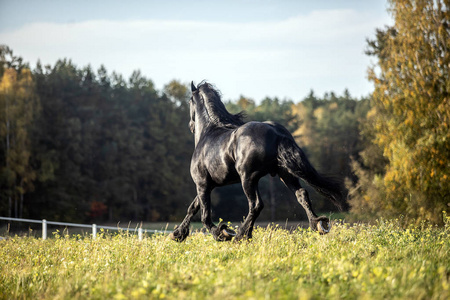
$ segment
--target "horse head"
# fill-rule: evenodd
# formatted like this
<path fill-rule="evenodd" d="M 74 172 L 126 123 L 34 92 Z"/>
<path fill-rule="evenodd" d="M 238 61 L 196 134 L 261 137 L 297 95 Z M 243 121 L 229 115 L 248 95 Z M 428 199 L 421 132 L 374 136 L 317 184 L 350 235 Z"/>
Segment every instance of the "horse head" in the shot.
<path fill-rule="evenodd" d="M 195 86 L 193 82 L 191 82 L 191 91 L 193 95 L 192 96 L 190 99 L 189 104 L 190 102 L 190 116 L 189 127 L 191 132 L 195 134 L 195 109 L 193 101 L 194 101 L 194 94 L 198 94 L 198 90 Z"/>
<path fill-rule="evenodd" d="M 189 102 L 190 106 L 190 117 L 189 126 L 190 130 L 194 135 L 195 133 L 196 111 L 198 109 L 203 110 L 204 102 L 205 102 L 203 96 L 204 96 L 201 92 L 201 85 L 203 84 L 199 84 L 197 88 L 192 81 L 191 84 L 191 89 L 192 95 Z"/>
<path fill-rule="evenodd" d="M 208 86 L 210 85 L 205 82 L 202 82 L 196 87 L 192 81 L 191 84 L 191 89 L 192 95 L 189 102 L 190 104 L 190 118 L 189 127 L 191 132 L 195 134 L 195 122 L 200 120 L 196 119 L 196 114 L 200 116 L 204 114 L 208 116 L 206 123 L 208 123 L 210 119 L 208 111 L 209 91 Z"/>

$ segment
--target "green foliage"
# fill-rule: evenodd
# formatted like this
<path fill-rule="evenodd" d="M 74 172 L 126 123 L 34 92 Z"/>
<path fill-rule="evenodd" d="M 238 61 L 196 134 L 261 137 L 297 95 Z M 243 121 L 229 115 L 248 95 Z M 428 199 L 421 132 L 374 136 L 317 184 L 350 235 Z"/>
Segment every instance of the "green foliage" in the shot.
<path fill-rule="evenodd" d="M 335 223 L 330 234 L 323 236 L 309 230 L 299 229 L 291 233 L 276 226 L 256 229 L 252 242 L 232 243 L 219 243 L 201 233 L 192 235 L 183 243 L 175 243 L 165 235 L 154 235 L 139 242 L 136 236 L 125 233 L 113 234 L 101 232 L 95 241 L 88 236 L 71 236 L 57 231 L 52 238 L 45 241 L 31 237 L 14 237 L 0 242 L 0 299 L 16 299 L 20 298 L 43 299 L 209 299 L 213 297 L 224 299 L 317 299 L 321 298 L 332 299 L 448 299 L 450 286 L 450 231 L 448 219 L 445 227 L 437 228 L 425 223 L 400 229 L 400 220 L 389 221 L 379 220 L 376 225 Z"/>
<path fill-rule="evenodd" d="M 351 159 L 358 159 L 361 151 L 364 149 L 359 130 L 360 124 L 364 122 L 364 118 L 369 108 L 369 101 L 366 99 L 356 99 L 351 96 L 347 89 L 340 97 L 333 93 L 325 94 L 323 98 L 316 97 L 312 91 L 305 99 L 293 107 L 296 114 L 301 121 L 301 124 L 295 132 L 296 139 L 299 145 L 305 150 L 308 157 L 313 164 L 320 172 L 334 176 L 343 182 L 345 177 L 351 182 L 355 181 L 355 176 L 350 167 Z M 335 209 L 332 204 L 321 196 L 311 191 L 313 198 L 319 199 L 318 208 L 323 211 L 326 211 Z"/>
<path fill-rule="evenodd" d="M 18 159 L 24 167 L 20 174 L 3 164 L 2 183 L 10 188 L 0 190 L 2 199 L 1 214 L 8 215 L 8 200 L 14 188 L 20 200 L 23 217 L 82 222 L 114 220 L 172 221 L 181 219 L 195 192 L 189 172 L 189 164 L 194 145 L 188 127 L 190 93 L 188 87 L 176 81 L 169 82 L 162 91 L 157 91 L 151 81 L 135 70 L 128 80 L 115 73 L 109 74 L 104 66 L 95 71 L 89 66 L 80 69 L 68 59 L 56 61 L 55 66 L 38 64 L 33 72 L 27 71 L 30 83 L 23 91 L 36 96 L 41 103 L 33 107 L 26 103 L 28 113 L 33 113 L 33 118 L 20 114 L 29 121 L 18 136 L 27 137 L 25 156 Z M 242 97 L 236 102 L 227 102 L 227 108 L 234 113 L 246 110 L 248 120 L 264 121 L 269 120 L 282 124 L 292 131 L 314 165 L 323 173 L 330 173 L 342 178 L 351 175 L 349 168 L 350 156 L 357 157 L 360 150 L 358 124 L 367 111 L 367 101 L 354 99 L 347 91 L 341 97 L 331 93 L 319 99 L 312 94 L 300 103 L 274 98 L 265 98 L 257 105 L 253 100 Z M 262 214 L 260 220 L 300 220 L 304 215 L 303 209 L 280 181 L 268 177 L 261 180 L 261 193 L 268 207 Z M 240 220 L 247 212 L 247 201 L 239 185 L 216 190 L 213 199 L 213 215 L 229 220 Z M 12 65 L 17 74 L 26 69 L 21 58 L 16 58 L 6 46 L 2 51 L 2 72 Z M 311 194 L 317 211 L 327 211 L 336 209 L 319 195 Z M 4 144 L 0 153 L 6 153 Z M 31 208 L 40 207 L 39 211 Z"/>
<path fill-rule="evenodd" d="M 1 47 L 2 73 L 0 88 L 0 131 L 1 139 L 0 156 L 2 160 L 0 167 L 1 200 L 0 215 L 11 215 L 13 202 L 20 198 L 19 207 L 14 210 L 27 217 L 72 221 L 103 220 L 137 219 L 150 221 L 180 219 L 185 212 L 185 205 L 193 195 L 193 187 L 189 174 L 189 161 L 193 145 L 187 125 L 189 119 L 187 87 L 175 81 L 168 84 L 163 94 L 156 91 L 152 82 L 136 70 L 127 82 L 118 74 L 109 74 L 103 65 L 96 73 L 88 66 L 81 69 L 68 60 L 60 60 L 53 66 L 44 66 L 38 63 L 33 73 L 22 65 L 22 60 L 12 55 L 12 51 Z"/>
<path fill-rule="evenodd" d="M 388 162 L 383 172 L 373 172 L 360 182 L 364 189 L 371 192 L 363 193 L 353 200 L 358 212 L 365 207 L 369 212 L 389 216 L 403 214 L 417 222 L 424 219 L 442 224 L 440 214 L 450 204 L 450 86 L 449 82 L 450 74 L 450 6 L 444 1 L 416 1 L 396 0 L 391 2 L 390 10 L 395 20 L 393 27 L 377 31 L 376 41 L 369 41 L 368 55 L 375 55 L 378 59 L 379 72 L 372 68 L 369 72 L 369 79 L 375 83 L 375 90 L 372 97 L 373 105 L 370 115 L 371 120 L 369 132 L 369 136 Z M 368 206 L 363 204 L 370 201 L 376 202 L 376 205 Z"/>
<path fill-rule="evenodd" d="M 382 216 L 386 217 L 387 211 L 383 205 L 386 197 L 383 191 L 383 178 L 387 161 L 383 154 L 382 148 L 372 142 L 374 138 L 375 134 L 374 130 L 375 116 L 373 108 L 367 114 L 364 122 L 360 122 L 361 144 L 363 150 L 359 153 L 359 157 L 352 157 L 351 163 L 351 167 L 357 179 L 353 181 L 346 179 L 346 185 L 349 191 L 348 201 L 351 206 L 351 214 L 350 218 L 356 220 L 370 220 Z M 394 214 L 392 217 L 396 217 Z"/>
<path fill-rule="evenodd" d="M 359 125 L 369 109 L 369 103 L 367 99 L 363 99 L 359 100 L 352 97 L 347 90 L 340 97 L 333 93 L 327 94 L 322 98 L 316 97 L 312 91 L 305 99 L 297 104 L 294 109 L 298 117 L 302 122 L 295 133 L 298 142 L 300 146 L 305 148 L 310 159 L 322 172 L 338 175 L 342 177 L 349 177 L 352 175 L 349 165 L 351 157 L 358 157 L 359 153 L 362 149 L 359 129 Z"/>

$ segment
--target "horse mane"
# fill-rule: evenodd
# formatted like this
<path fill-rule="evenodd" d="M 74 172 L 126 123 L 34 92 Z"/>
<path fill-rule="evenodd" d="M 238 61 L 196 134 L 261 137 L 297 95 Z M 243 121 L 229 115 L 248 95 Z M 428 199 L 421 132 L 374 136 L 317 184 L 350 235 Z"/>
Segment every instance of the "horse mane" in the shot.
<path fill-rule="evenodd" d="M 204 103 L 211 122 L 218 126 L 233 129 L 238 127 L 244 124 L 245 113 L 241 112 L 236 114 L 232 114 L 228 112 L 226 108 L 221 99 L 221 95 L 220 91 L 211 84 L 205 81 L 203 81 L 198 85 L 197 89 L 201 91 L 205 94 Z"/>

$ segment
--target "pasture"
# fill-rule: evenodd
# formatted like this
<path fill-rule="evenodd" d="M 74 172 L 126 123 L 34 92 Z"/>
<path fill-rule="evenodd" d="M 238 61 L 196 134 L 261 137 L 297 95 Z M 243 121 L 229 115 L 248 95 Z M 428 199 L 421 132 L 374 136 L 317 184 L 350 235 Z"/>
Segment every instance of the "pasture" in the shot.
<path fill-rule="evenodd" d="M 189 236 L 184 243 L 177 243 L 162 234 L 147 237 L 141 242 L 133 234 L 101 232 L 95 241 L 87 235 L 66 235 L 61 232 L 54 232 L 51 238 L 44 240 L 30 236 L 13 237 L 0 241 L 0 299 L 212 299 L 345 299 L 450 299 L 450 220 L 444 213 L 446 226 L 439 228 L 426 224 L 401 228 L 399 220 L 386 221 L 380 220 L 375 225 L 357 224 L 351 226 L 343 222 L 336 222 L 329 235 L 320 235 L 307 229 L 297 229 L 291 232 L 276 226 L 255 229 L 253 239 L 249 242 L 215 242 L 212 236 L 199 233 Z"/>

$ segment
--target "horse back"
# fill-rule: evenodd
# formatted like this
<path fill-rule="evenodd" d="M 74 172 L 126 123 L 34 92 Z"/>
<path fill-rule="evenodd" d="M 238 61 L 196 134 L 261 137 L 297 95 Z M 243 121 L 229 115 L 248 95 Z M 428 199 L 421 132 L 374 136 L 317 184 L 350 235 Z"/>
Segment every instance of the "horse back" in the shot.
<path fill-rule="evenodd" d="M 240 127 L 236 132 L 235 165 L 238 173 L 242 176 L 256 176 L 261 177 L 269 173 L 276 173 L 277 164 L 278 144 L 282 136 L 276 126 L 282 126 L 272 122 L 249 122 Z"/>
<path fill-rule="evenodd" d="M 200 140 L 194 152 L 191 162 L 191 174 L 195 183 L 205 183 L 208 181 L 215 186 L 219 186 L 239 182 L 243 177 L 252 176 L 261 177 L 269 173 L 273 174 L 276 173 L 277 163 L 278 145 L 280 138 L 284 135 L 282 131 L 284 130 L 289 134 L 282 126 L 272 122 L 249 122 L 232 130 L 219 128 L 206 133 Z"/>

